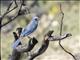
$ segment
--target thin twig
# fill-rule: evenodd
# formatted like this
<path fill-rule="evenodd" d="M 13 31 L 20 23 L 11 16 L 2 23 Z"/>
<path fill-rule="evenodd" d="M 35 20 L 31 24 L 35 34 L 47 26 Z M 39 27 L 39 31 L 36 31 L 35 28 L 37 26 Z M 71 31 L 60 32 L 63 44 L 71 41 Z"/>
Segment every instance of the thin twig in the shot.
<path fill-rule="evenodd" d="M 10 20 L 4 24 L 0 26 L 1 28 L 11 22 L 15 20 L 18 16 L 18 15 L 14 17 Z"/>
<path fill-rule="evenodd" d="M 16 0 L 13 0 L 9 5 L 6 11 L 3 15 L 3 16 L 0 17 L 0 21 L 2 22 L 3 18 L 9 13 L 18 7 Z M 24 12 L 22 13 L 21 9 L 22 9 L 23 4 L 24 6 L 24 0 L 19 1 L 21 2 L 21 4 L 18 12 L 16 16 L 12 18 L 7 22 L 2 25 L 0 25 L 0 29 L 4 26 L 13 21 L 19 16 L 23 14 L 24 14 Z M 15 2 L 15 6 L 16 5 L 13 9 L 10 10 L 10 8 L 13 2 Z M 30 13 L 28 9 L 27 9 L 29 13 Z"/>
<path fill-rule="evenodd" d="M 7 9 L 8 12 L 13 2 L 12 0 Z"/>
<path fill-rule="evenodd" d="M 1 16 L 0 20 L 2 23 L 3 18 L 9 13 L 18 7 L 17 2 L 16 4 L 16 0 L 13 0 L 8 7 L 5 13 Z M 11 22 L 13 20 L 9 20 L 8 22 L 0 26 L 0 29 L 4 26 Z M 16 5 L 13 9 L 9 10 L 13 2 L 15 2 L 15 6 Z M 16 18 L 16 17 L 15 16 L 15 18 Z"/>
<path fill-rule="evenodd" d="M 3 14 L 2 19 L 3 19 L 5 15 L 6 15 L 18 7 L 17 2 L 16 4 L 16 0 L 12 1 L 15 2 L 15 6 L 16 5 L 13 9 L 9 10 L 10 9 L 10 5 L 13 3 L 9 3 L 11 4 L 9 5 L 7 11 Z"/>
<path fill-rule="evenodd" d="M 60 37 L 62 34 L 62 28 L 63 22 L 64 14 L 61 7 L 61 3 L 60 5 L 60 9 L 62 16 L 60 29 Z M 66 50 L 61 44 L 61 40 L 59 40 L 59 44 L 60 46 L 63 50 L 74 58 L 74 60 L 76 60 L 75 56 L 71 53 Z"/>

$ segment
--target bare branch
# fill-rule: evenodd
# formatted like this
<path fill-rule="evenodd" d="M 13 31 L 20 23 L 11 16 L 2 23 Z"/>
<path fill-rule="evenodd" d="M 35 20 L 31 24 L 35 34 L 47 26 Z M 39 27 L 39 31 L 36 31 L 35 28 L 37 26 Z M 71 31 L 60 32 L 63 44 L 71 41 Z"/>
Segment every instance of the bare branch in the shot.
<path fill-rule="evenodd" d="M 49 41 L 57 41 L 62 40 L 68 37 L 72 36 L 72 34 L 68 33 L 66 34 L 59 36 L 61 35 L 55 35 L 48 38 Z"/>
<path fill-rule="evenodd" d="M 60 5 L 60 9 L 62 16 L 61 21 L 60 32 L 60 36 L 62 33 L 62 27 L 63 23 L 64 13 L 63 14 L 61 3 Z"/>
<path fill-rule="evenodd" d="M 7 9 L 8 12 L 13 2 L 12 0 Z"/>
<path fill-rule="evenodd" d="M 17 14 L 16 16 L 12 17 L 10 17 L 10 20 L 2 25 L 0 27 L 1 28 L 11 22 L 15 20 L 18 16 Z"/>
<path fill-rule="evenodd" d="M 1 28 L 9 23 L 13 21 L 19 16 L 24 15 L 26 12 L 26 8 L 24 9 L 22 9 L 22 6 L 25 5 L 24 2 L 26 0 L 22 0 L 21 3 L 20 9 L 19 10 L 16 16 L 13 17 L 9 16 L 10 18 L 10 20 L 2 25 L 1 23 L 0 28 Z M 3 16 L 0 17 L 0 22 L 2 22 L 3 18 L 9 13 L 18 7 L 16 0 L 13 0 L 8 7 L 6 11 L 3 15 Z M 15 6 L 16 5 L 13 9 L 10 10 L 10 8 L 13 2 L 15 2 Z M 28 8 L 27 7 L 28 13 L 30 13 Z"/>
<path fill-rule="evenodd" d="M 17 2 L 16 4 L 16 0 L 15 0 L 11 1 L 11 2 L 8 7 L 6 11 L 0 18 L 0 22 L 2 22 L 3 18 L 9 13 L 18 7 Z M 16 5 L 13 9 L 10 10 L 10 8 L 13 2 L 15 2 L 15 6 Z M 0 28 L 1 30 L 1 26 L 2 27 L 6 25 L 12 21 L 11 19 L 10 21 L 9 21 L 6 23 L 2 25 L 1 23 Z M 16 18 L 15 16 L 14 20 Z"/>
<path fill-rule="evenodd" d="M 60 28 L 60 37 L 62 33 L 62 28 L 63 22 L 64 14 L 62 10 L 62 5 L 60 3 L 60 10 L 62 15 Z M 74 60 L 77 60 L 74 55 L 66 50 L 61 44 L 61 40 L 59 40 L 59 44 L 60 46 L 63 50 L 74 58 Z"/>
<path fill-rule="evenodd" d="M 18 7 L 17 2 L 16 4 L 16 0 L 12 1 L 8 7 L 8 8 L 4 14 L 3 15 L 1 21 L 3 19 L 5 15 L 6 15 Z M 15 2 L 15 6 L 16 5 L 13 9 L 9 10 L 11 5 L 12 5 L 13 2 Z"/>
<path fill-rule="evenodd" d="M 14 60 L 18 59 L 16 60 L 20 59 L 21 53 L 27 52 L 26 53 L 31 51 L 38 42 L 36 38 L 34 37 L 30 39 L 28 43 L 28 45 L 25 45 L 19 44 L 17 48 L 16 46 L 16 49 L 13 50 L 12 55 L 10 59 L 13 60 Z M 36 52 L 35 50 L 33 54 L 32 52 L 30 56 L 29 54 L 29 59 L 27 60 L 32 60 L 38 56 L 42 54 L 47 50 L 49 43 L 50 39 L 53 39 L 54 42 L 54 38 L 52 38 L 57 36 L 52 36 L 52 33 L 55 31 L 50 31 L 46 34 L 45 35 L 43 39 L 41 47 L 39 49 L 38 48 Z M 70 36 L 70 34 L 68 34 L 64 35 L 65 36 L 58 38 L 60 37 L 55 38 L 55 40 L 60 39 L 61 40 L 65 38 Z M 14 31 L 13 35 L 14 33 L 15 41 L 20 37 L 18 36 L 17 35 Z M 20 31 L 18 27 L 17 29 L 20 34 Z M 15 54 L 16 54 L 16 55 L 15 56 Z"/>
<path fill-rule="evenodd" d="M 50 36 L 49 37 L 52 35 L 53 31 L 49 31 L 46 35 L 45 33 L 45 36 L 43 40 L 42 45 L 39 50 L 38 49 L 36 53 L 36 51 L 32 54 L 30 55 L 29 60 L 32 60 L 46 51 L 48 47 L 49 43 L 48 37 L 47 39 L 46 36 Z"/>

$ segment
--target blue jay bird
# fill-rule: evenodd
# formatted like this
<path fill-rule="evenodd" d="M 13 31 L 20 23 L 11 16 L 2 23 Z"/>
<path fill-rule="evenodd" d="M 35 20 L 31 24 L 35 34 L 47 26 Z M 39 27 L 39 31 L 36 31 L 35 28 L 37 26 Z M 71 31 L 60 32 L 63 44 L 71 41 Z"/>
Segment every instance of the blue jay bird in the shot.
<path fill-rule="evenodd" d="M 24 37 L 29 35 L 35 31 L 38 25 L 38 22 L 39 20 L 37 16 L 33 17 L 31 21 L 26 27 L 22 29 L 22 31 L 20 35 L 20 38 L 15 41 L 12 46 L 13 49 L 15 49 L 21 41 L 20 40 L 21 37 Z"/>
<path fill-rule="evenodd" d="M 23 37 L 27 36 L 36 30 L 36 29 L 38 25 L 38 20 L 39 22 L 38 16 L 37 18 L 36 16 L 32 18 L 32 20 L 28 25 L 27 27 L 26 25 L 26 27 L 22 29 L 21 36 Z"/>

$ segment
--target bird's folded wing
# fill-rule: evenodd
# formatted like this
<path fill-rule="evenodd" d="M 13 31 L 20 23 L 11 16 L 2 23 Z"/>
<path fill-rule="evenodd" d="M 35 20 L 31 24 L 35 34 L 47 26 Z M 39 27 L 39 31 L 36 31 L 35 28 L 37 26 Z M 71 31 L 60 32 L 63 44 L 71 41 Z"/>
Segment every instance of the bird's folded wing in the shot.
<path fill-rule="evenodd" d="M 38 24 L 39 23 L 35 21 L 31 21 L 29 25 L 23 29 L 22 34 L 21 32 L 21 36 L 26 36 L 30 34 L 34 31 L 36 30 Z"/>

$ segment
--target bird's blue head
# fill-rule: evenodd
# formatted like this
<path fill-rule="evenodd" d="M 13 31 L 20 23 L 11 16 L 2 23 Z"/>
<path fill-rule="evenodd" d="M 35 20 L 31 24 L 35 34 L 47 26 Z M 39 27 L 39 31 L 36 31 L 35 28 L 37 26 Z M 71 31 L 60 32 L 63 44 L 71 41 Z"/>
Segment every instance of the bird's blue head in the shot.
<path fill-rule="evenodd" d="M 39 18 L 36 16 L 31 19 L 38 21 L 39 21 Z"/>

